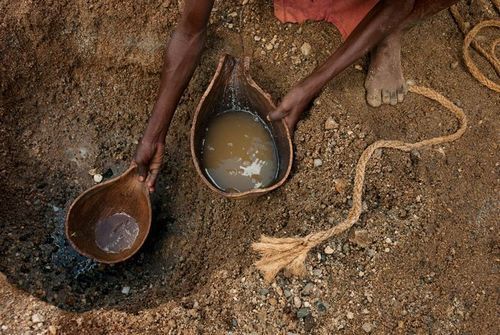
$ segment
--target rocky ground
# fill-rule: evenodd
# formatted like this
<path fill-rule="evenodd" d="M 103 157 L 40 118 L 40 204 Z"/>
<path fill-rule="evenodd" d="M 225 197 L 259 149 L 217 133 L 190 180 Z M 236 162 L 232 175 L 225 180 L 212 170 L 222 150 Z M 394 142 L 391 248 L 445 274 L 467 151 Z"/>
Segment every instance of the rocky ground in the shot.
<path fill-rule="evenodd" d="M 407 79 L 435 89 L 465 109 L 470 121 L 467 132 L 460 141 L 410 153 L 379 151 L 369 165 L 365 191 L 363 215 L 352 231 L 316 249 L 307 260 L 308 277 L 295 278 L 284 272 L 269 286 L 251 264 L 258 258 L 249 247 L 262 234 L 281 236 L 303 235 L 338 223 L 350 209 L 354 166 L 363 149 L 379 138 L 415 140 L 455 131 L 457 124 L 453 117 L 425 98 L 409 95 L 401 106 L 370 109 L 365 102 L 363 84 L 368 59 L 362 59 L 329 84 L 300 123 L 294 137 L 296 155 L 291 178 L 282 188 L 261 198 L 235 202 L 218 197 L 202 184 L 191 162 L 188 139 L 193 112 L 213 74 L 220 54 L 253 55 L 251 73 L 256 82 L 276 100 L 340 45 L 340 34 L 328 23 L 281 24 L 273 17 L 271 1 L 215 2 L 205 54 L 178 109 L 167 141 L 166 164 L 155 196 L 153 232 L 140 252 L 126 263 L 104 267 L 77 255 L 67 244 L 62 233 L 65 210 L 72 199 L 95 182 L 89 170 L 109 178 L 122 172 L 130 161 L 154 101 L 164 45 L 177 20 L 181 3 L 176 1 L 0 1 L 0 175 L 0 219 L 0 334 L 333 334 L 497 334 L 499 327 L 498 313 L 499 205 L 499 95 L 480 85 L 467 71 L 461 59 L 462 36 L 447 10 L 412 28 L 404 37 L 403 66 Z M 471 7 L 460 4 L 470 25 L 495 14 L 474 3 Z M 493 71 L 477 57 L 478 64 L 493 78 Z M 481 39 L 482 43 L 496 33 L 489 31 Z"/>

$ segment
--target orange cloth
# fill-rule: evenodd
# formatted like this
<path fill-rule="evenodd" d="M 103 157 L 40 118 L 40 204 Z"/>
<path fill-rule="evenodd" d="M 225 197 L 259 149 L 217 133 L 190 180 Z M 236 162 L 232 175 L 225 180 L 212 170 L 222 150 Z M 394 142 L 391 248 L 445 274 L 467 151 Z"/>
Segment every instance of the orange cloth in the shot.
<path fill-rule="evenodd" d="M 302 23 L 307 20 L 319 21 L 324 20 L 332 23 L 338 28 L 344 39 L 349 35 L 379 0 L 274 0 L 274 12 L 276 17 L 282 22 Z"/>

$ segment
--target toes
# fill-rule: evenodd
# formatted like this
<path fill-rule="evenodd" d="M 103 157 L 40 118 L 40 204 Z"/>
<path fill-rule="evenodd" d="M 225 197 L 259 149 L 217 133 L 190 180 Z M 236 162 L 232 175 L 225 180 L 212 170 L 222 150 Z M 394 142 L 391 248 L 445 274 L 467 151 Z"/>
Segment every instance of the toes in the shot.
<path fill-rule="evenodd" d="M 406 92 L 405 91 L 405 90 L 404 86 L 401 86 L 397 91 L 397 100 L 399 103 L 403 102 Z M 407 89 L 406 90 L 407 92 Z"/>
<path fill-rule="evenodd" d="M 385 104 L 389 104 L 390 102 L 390 92 L 391 91 L 383 89 L 385 90 L 382 90 L 382 102 Z"/>
<path fill-rule="evenodd" d="M 408 92 L 408 84 L 405 82 L 404 82 L 401 87 L 402 87 L 402 91 L 405 96 Z"/>
<path fill-rule="evenodd" d="M 367 90 L 367 92 L 366 99 L 368 104 L 373 107 L 377 107 L 381 106 L 382 102 L 381 95 L 381 91 L 376 89 L 370 89 L 372 90 Z"/>
<path fill-rule="evenodd" d="M 398 91 L 391 91 L 390 94 L 390 104 L 392 105 L 396 105 L 398 101 L 397 92 Z"/>

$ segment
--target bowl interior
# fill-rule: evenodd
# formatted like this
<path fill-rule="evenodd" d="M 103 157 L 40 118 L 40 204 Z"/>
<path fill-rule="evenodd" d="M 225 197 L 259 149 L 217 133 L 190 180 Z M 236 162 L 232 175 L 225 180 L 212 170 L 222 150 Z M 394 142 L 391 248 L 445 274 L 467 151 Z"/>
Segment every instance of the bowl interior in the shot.
<path fill-rule="evenodd" d="M 88 190 L 75 200 L 68 213 L 66 223 L 66 233 L 68 238 L 77 251 L 86 256 L 105 263 L 113 263 L 125 260 L 130 257 L 141 247 L 149 232 L 151 221 L 151 208 L 147 191 L 144 186 L 133 178 L 118 178 L 101 185 L 96 186 Z M 96 225 L 99 221 L 117 213 L 126 213 L 135 219 L 138 226 L 138 234 L 130 248 L 114 253 L 104 251 L 97 245 Z"/>
<path fill-rule="evenodd" d="M 291 164 L 292 150 L 290 135 L 283 121 L 267 121 L 267 116 L 275 107 L 267 94 L 262 91 L 245 72 L 244 66 L 239 59 L 226 55 L 221 62 L 212 83 L 199 104 L 193 126 L 192 133 L 193 157 L 199 172 L 206 183 L 212 186 L 211 188 L 226 196 L 232 197 L 237 196 L 241 193 L 229 193 L 218 189 L 211 181 L 203 167 L 203 158 L 202 151 L 205 134 L 208 123 L 213 117 L 227 110 L 247 110 L 258 115 L 267 126 L 270 131 L 276 145 L 278 156 L 278 171 L 276 180 L 265 189 L 256 189 L 242 193 L 265 193 L 279 186 L 289 174 Z"/>

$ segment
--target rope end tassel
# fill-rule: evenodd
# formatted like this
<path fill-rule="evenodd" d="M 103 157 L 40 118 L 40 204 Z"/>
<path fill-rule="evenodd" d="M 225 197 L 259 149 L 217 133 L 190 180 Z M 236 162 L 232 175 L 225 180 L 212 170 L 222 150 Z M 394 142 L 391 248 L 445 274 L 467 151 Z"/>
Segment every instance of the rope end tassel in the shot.
<path fill-rule="evenodd" d="M 433 138 L 413 143 L 389 140 L 379 140 L 370 145 L 364 150 L 357 163 L 355 174 L 352 199 L 353 203 L 347 218 L 335 226 L 329 229 L 310 234 L 304 237 L 284 238 L 278 238 L 262 236 L 260 241 L 252 244 L 253 250 L 259 253 L 261 257 L 254 265 L 262 272 L 266 282 L 271 283 L 280 271 L 286 269 L 294 276 L 306 276 L 305 260 L 310 250 L 333 236 L 341 234 L 353 226 L 358 220 L 362 211 L 362 194 L 367 163 L 375 150 L 383 148 L 390 148 L 405 151 L 409 151 L 433 145 L 455 141 L 463 135 L 467 127 L 467 118 L 462 109 L 440 94 L 429 88 L 417 86 L 410 86 L 409 91 L 426 97 L 437 102 L 454 114 L 458 121 L 459 125 L 458 129 L 452 134 Z"/>

